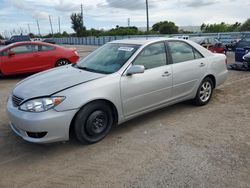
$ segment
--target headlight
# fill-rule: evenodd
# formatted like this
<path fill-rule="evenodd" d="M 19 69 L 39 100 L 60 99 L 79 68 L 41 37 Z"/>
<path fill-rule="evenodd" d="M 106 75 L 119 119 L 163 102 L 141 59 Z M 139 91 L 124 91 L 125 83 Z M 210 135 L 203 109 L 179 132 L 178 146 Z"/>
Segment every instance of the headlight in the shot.
<path fill-rule="evenodd" d="M 46 111 L 60 104 L 66 98 L 64 97 L 48 97 L 44 98 L 39 98 L 30 100 L 22 104 L 19 108 L 21 110 L 29 112 L 41 112 Z"/>

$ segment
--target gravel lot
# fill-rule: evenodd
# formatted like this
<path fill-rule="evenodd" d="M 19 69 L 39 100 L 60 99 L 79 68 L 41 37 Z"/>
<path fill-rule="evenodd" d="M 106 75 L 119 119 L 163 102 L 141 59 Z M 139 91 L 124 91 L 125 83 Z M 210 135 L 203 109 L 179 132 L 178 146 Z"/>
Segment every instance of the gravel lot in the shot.
<path fill-rule="evenodd" d="M 25 76 L 8 77 L 0 80 L 0 187 L 121 187 L 223 187 L 250 187 L 250 72 L 244 72 L 230 71 L 227 82 L 215 90 L 213 98 L 207 106 L 196 107 L 188 103 L 181 103 L 140 117 L 114 128 L 110 134 L 101 142 L 93 145 L 83 146 L 73 139 L 71 142 L 40 145 L 25 142 L 11 131 L 8 125 L 8 118 L 5 111 L 6 99 L 10 92 L 12 87 Z M 77 48 L 82 58 L 96 47 L 77 46 Z M 229 62 L 233 62 L 233 54 L 229 52 L 228 57 Z"/>

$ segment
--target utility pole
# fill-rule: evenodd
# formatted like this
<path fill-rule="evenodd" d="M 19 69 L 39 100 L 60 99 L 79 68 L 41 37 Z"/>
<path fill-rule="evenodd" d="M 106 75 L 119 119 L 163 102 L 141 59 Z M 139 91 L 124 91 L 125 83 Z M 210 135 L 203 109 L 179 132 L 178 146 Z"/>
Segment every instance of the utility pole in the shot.
<path fill-rule="evenodd" d="M 148 5 L 148 0 L 146 0 L 146 10 L 147 24 L 147 32 L 149 32 L 149 18 Z"/>
<path fill-rule="evenodd" d="M 51 30 L 52 37 L 53 35 L 53 31 L 51 19 L 50 15 L 49 14 L 49 18 Z"/>
<path fill-rule="evenodd" d="M 28 27 L 29 35 L 31 32 L 30 27 L 29 23 L 28 25 L 27 23 Z"/>
<path fill-rule="evenodd" d="M 81 11 L 82 23 L 82 27 L 84 27 L 84 23 L 83 14 L 83 5 L 81 3 Z"/>
<path fill-rule="evenodd" d="M 61 33 L 60 18 L 60 16 L 58 16 L 58 23 L 59 29 L 59 33 Z"/>
<path fill-rule="evenodd" d="M 130 18 L 128 18 L 128 27 L 130 27 Z"/>
<path fill-rule="evenodd" d="M 37 24 L 39 36 L 41 37 L 40 28 L 38 20 L 37 19 Z"/>

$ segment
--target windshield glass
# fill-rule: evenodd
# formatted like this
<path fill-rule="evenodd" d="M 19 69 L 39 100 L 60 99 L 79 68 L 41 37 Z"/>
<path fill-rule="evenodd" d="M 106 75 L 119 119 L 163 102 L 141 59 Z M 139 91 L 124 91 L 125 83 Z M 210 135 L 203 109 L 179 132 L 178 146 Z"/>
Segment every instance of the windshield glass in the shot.
<path fill-rule="evenodd" d="M 141 45 L 125 44 L 113 43 L 109 43 L 98 49 L 82 60 L 77 63 L 75 67 L 89 71 L 100 73 L 108 74 L 113 73 L 119 70 L 126 62 L 137 50 L 140 46 Z"/>

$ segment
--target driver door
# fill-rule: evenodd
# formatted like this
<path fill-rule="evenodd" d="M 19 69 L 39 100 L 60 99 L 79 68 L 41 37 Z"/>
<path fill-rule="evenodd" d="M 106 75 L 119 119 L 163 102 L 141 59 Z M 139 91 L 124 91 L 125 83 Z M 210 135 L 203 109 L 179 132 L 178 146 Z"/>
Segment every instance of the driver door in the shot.
<path fill-rule="evenodd" d="M 8 50 L 14 53 L 10 55 L 8 55 L 8 51 L 7 50 L 2 58 L 3 64 L 3 66 L 4 72 L 8 74 L 21 73 L 29 72 L 33 70 L 34 70 L 34 62 L 35 62 L 34 58 L 34 54 L 36 54 L 38 50 L 38 46 L 36 45 L 24 44 L 26 45 L 22 45 L 14 46 Z"/>
<path fill-rule="evenodd" d="M 124 74 L 121 78 L 121 93 L 123 108 L 123 112 L 125 117 L 133 115 L 158 106 L 170 100 L 172 93 L 172 65 L 168 65 L 167 63 L 166 48 L 164 42 L 152 44 L 143 49 L 143 51 L 138 55 L 132 65 L 143 65 L 145 68 L 145 72 L 140 74 L 136 74 L 129 76 Z"/>

